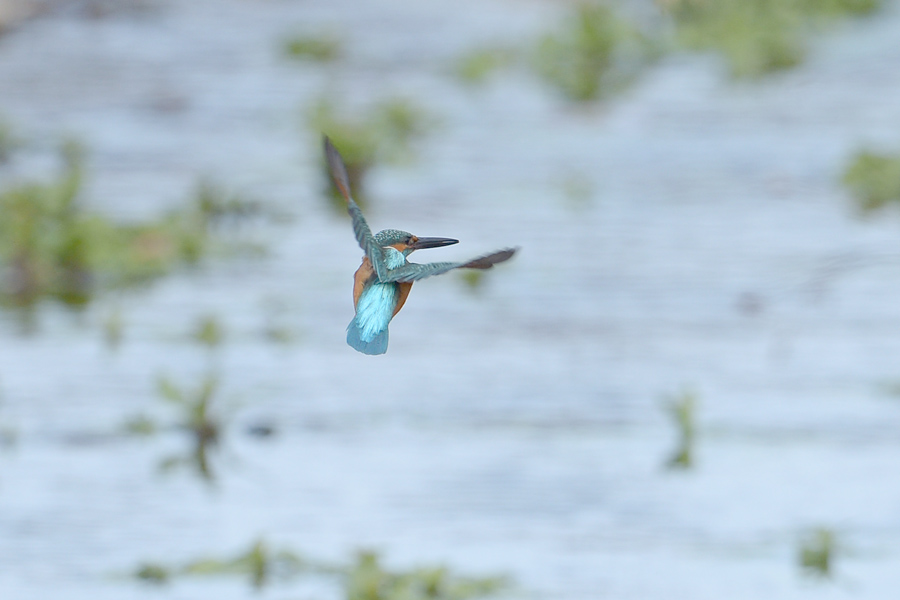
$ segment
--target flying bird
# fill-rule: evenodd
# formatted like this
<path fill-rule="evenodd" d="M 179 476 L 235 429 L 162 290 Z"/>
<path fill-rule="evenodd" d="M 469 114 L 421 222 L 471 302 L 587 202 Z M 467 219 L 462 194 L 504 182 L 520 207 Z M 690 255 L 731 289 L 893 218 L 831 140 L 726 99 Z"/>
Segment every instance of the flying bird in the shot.
<path fill-rule="evenodd" d="M 341 156 L 329 139 L 324 137 L 324 150 L 330 173 L 340 193 L 346 200 L 356 239 L 365 253 L 360 266 L 354 276 L 353 298 L 356 314 L 347 329 L 347 343 L 357 351 L 371 355 L 385 354 L 388 344 L 388 326 L 393 317 L 399 312 L 408 298 L 413 282 L 456 269 L 488 269 L 511 258 L 517 249 L 507 248 L 464 262 L 411 263 L 406 258 L 415 250 L 441 247 L 459 243 L 455 238 L 419 237 L 408 232 L 392 229 L 383 230 L 373 235 L 358 206 L 351 196 L 348 176 Z"/>

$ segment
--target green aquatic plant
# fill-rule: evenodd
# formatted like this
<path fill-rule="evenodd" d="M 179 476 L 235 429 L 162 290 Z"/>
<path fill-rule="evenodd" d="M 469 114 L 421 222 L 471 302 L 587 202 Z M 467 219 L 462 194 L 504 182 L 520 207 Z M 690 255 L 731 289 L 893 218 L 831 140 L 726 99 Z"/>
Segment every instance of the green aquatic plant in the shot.
<path fill-rule="evenodd" d="M 164 472 L 180 466 L 193 467 L 196 473 L 207 481 L 212 481 L 214 477 L 209 455 L 219 444 L 224 427 L 224 415 L 213 405 L 218 385 L 218 377 L 209 374 L 195 390 L 181 389 L 165 376 L 158 378 L 158 389 L 160 396 L 178 410 L 177 426 L 191 436 L 192 448 L 188 454 L 169 457 L 161 463 L 160 467 Z"/>
<path fill-rule="evenodd" d="M 248 550 L 228 559 L 202 559 L 188 564 L 180 571 L 185 575 L 248 575 L 252 586 L 259 591 L 274 579 L 284 579 L 294 576 L 308 568 L 306 562 L 295 553 L 287 550 L 272 551 L 261 538 L 253 544 Z"/>
<path fill-rule="evenodd" d="M 509 581 L 503 577 L 468 577 L 454 574 L 443 567 L 416 568 L 406 571 L 395 571 L 384 568 L 376 552 L 359 552 L 347 566 L 336 565 L 310 560 L 293 551 L 285 549 L 274 551 L 261 539 L 252 544 L 249 549 L 229 558 L 207 558 L 191 561 L 182 566 L 164 566 L 157 563 L 144 563 L 133 572 L 134 578 L 154 583 L 165 583 L 177 576 L 224 576 L 233 575 L 248 576 L 251 584 L 256 590 L 261 590 L 276 581 L 282 581 L 305 574 L 338 578 L 344 589 L 344 597 L 348 600 L 465 600 L 492 595 L 509 588 Z"/>
<path fill-rule="evenodd" d="M 463 282 L 467 290 L 473 293 L 480 291 L 484 283 L 484 275 L 485 271 L 481 270 L 461 270 L 458 274 L 459 280 Z"/>
<path fill-rule="evenodd" d="M 807 533 L 801 541 L 797 556 L 798 563 L 802 571 L 810 575 L 821 577 L 830 577 L 833 573 L 833 564 L 837 546 L 836 534 L 830 529 L 826 528 L 819 528 Z"/>
<path fill-rule="evenodd" d="M 191 576 L 242 575 L 249 576 L 251 585 L 259 591 L 275 579 L 287 579 L 309 569 L 307 563 L 295 553 L 288 550 L 274 551 L 261 539 L 252 544 L 248 550 L 230 558 L 221 559 L 213 558 L 204 558 L 191 561 L 184 565 L 167 567 L 158 563 L 143 563 L 134 572 L 134 577 L 140 580 L 158 584 L 167 583 L 175 577 Z"/>
<path fill-rule="evenodd" d="M 214 227 L 229 224 L 236 224 L 251 218 L 260 216 L 267 212 L 263 205 L 259 201 L 246 198 L 238 194 L 228 191 L 220 185 L 206 178 L 201 178 L 196 185 L 192 203 L 204 225 L 208 227 Z"/>
<path fill-rule="evenodd" d="M 102 322 L 103 336 L 108 348 L 115 351 L 120 346 L 124 335 L 124 320 L 121 309 L 116 305 L 107 313 Z"/>
<path fill-rule="evenodd" d="M 44 181 L 17 183 L 0 190 L 0 305 L 28 307 L 45 298 L 57 299 L 69 305 L 80 306 L 90 301 L 99 291 L 123 288 L 145 283 L 172 271 L 176 267 L 194 265 L 213 248 L 219 224 L 230 219 L 238 219 L 254 210 L 254 205 L 238 198 L 224 196 L 211 186 L 202 184 L 187 207 L 171 211 L 155 221 L 139 224 L 116 223 L 86 209 L 80 198 L 84 166 L 84 151 L 76 142 L 68 141 L 60 147 L 61 171 L 57 176 Z"/>
<path fill-rule="evenodd" d="M 535 70 L 543 79 L 556 88 L 568 99 L 581 102 L 594 100 L 623 88 L 633 81 L 644 68 L 658 56 L 659 52 L 648 37 L 605 4 L 585 2 L 577 6 L 558 31 L 546 35 L 540 39 L 533 53 L 532 62 Z"/>
<path fill-rule="evenodd" d="M 140 580 L 148 583 L 157 584 L 157 585 L 167 583 L 171 577 L 171 573 L 163 566 L 153 563 L 145 563 L 138 567 L 134 573 L 134 577 Z"/>
<path fill-rule="evenodd" d="M 190 561 L 180 566 L 165 566 L 158 563 L 144 563 L 134 571 L 133 576 L 137 579 L 157 584 L 166 583 L 176 577 L 189 576 L 212 576 L 235 575 L 248 576 L 253 589 L 260 590 L 276 580 L 285 580 L 315 568 L 297 554 L 289 550 L 272 550 L 264 540 L 259 539 L 246 550 L 228 558 L 203 558 Z"/>
<path fill-rule="evenodd" d="M 159 428 L 157 422 L 145 415 L 138 415 L 125 422 L 124 429 L 126 434 L 136 436 L 149 436 L 158 432 Z"/>
<path fill-rule="evenodd" d="M 692 467 L 694 462 L 694 447 L 696 435 L 696 417 L 697 397 L 692 391 L 685 391 L 667 402 L 666 409 L 672 420 L 678 432 L 678 442 L 676 449 L 666 463 L 667 467 L 673 469 L 687 469 Z"/>
<path fill-rule="evenodd" d="M 891 203 L 900 203 L 900 154 L 893 154 L 881 153 L 868 150 L 858 151 L 851 159 L 846 166 L 842 175 L 842 182 L 851 192 L 858 206 L 864 211 L 871 211 L 882 208 Z"/>
<path fill-rule="evenodd" d="M 737 77 L 753 77 L 795 66 L 804 60 L 807 49 L 809 33 L 836 19 L 870 14 L 881 6 L 883 0 L 657 0 L 674 21 L 677 41 L 682 46 L 697 50 L 715 50 L 726 57 L 732 74 Z"/>
<path fill-rule="evenodd" d="M 482 84 L 494 73 L 499 70 L 514 65 L 518 60 L 517 51 L 511 48 L 493 47 L 477 48 L 466 52 L 457 59 L 453 69 L 454 73 L 459 80 L 467 84 Z"/>
<path fill-rule="evenodd" d="M 192 338 L 196 341 L 210 348 L 216 347 L 222 344 L 225 336 L 224 328 L 220 321 L 213 315 L 207 315 L 198 319 L 192 334 Z"/>
<path fill-rule="evenodd" d="M 309 60 L 320 62 L 330 62 L 339 58 L 342 52 L 342 45 L 339 38 L 333 35 L 327 35 L 296 34 L 283 41 L 283 50 L 286 56 L 294 59 Z"/>
<path fill-rule="evenodd" d="M 365 206 L 367 194 L 365 183 L 367 173 L 377 164 L 402 162 L 412 157 L 411 145 L 428 131 L 433 121 L 421 108 L 407 100 L 397 98 L 385 101 L 357 116 L 351 117 L 337 108 L 333 99 L 323 98 L 312 106 L 307 115 L 308 127 L 316 133 L 316 153 L 321 156 L 321 167 L 326 187 L 326 195 L 332 208 L 342 215 L 346 215 L 346 203 L 333 187 L 324 156 L 319 147 L 321 140 L 318 134 L 327 135 L 340 150 L 343 157 L 354 198 L 360 206 Z"/>
<path fill-rule="evenodd" d="M 345 572 L 345 599 L 350 600 L 463 600 L 493 595 L 508 587 L 508 581 L 502 577 L 469 578 L 452 574 L 446 568 L 440 567 L 419 568 L 404 572 L 394 572 L 386 570 L 382 565 L 377 554 L 373 552 L 362 552 L 357 555 L 356 560 Z"/>

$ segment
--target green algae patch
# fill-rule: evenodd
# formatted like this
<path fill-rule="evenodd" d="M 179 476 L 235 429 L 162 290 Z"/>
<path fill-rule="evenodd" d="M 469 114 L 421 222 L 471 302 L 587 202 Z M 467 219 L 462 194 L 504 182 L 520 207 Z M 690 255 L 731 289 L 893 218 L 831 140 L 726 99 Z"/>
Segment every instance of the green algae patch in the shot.
<path fill-rule="evenodd" d="M 883 0 L 657 0 L 661 6 L 673 19 L 677 44 L 689 49 L 716 52 L 724 56 L 733 77 L 755 77 L 791 68 L 801 63 L 807 55 L 810 35 L 837 20 L 871 14 L 881 7 Z"/>
<path fill-rule="evenodd" d="M 848 162 L 842 176 L 842 183 L 849 189 L 859 208 L 865 211 L 871 211 L 883 208 L 892 203 L 900 203 L 900 154 L 881 153 L 868 150 L 864 150 L 855 154 Z"/>
<path fill-rule="evenodd" d="M 537 43 L 532 56 L 532 66 L 537 74 L 569 100 L 580 102 L 591 101 L 621 90 L 631 83 L 659 54 L 651 40 L 630 22 L 618 16 L 608 5 L 587 3 L 577 6 L 557 31 L 545 35 Z"/>
<path fill-rule="evenodd" d="M 690 391 L 685 391 L 669 401 L 664 405 L 677 432 L 678 442 L 676 448 L 666 462 L 666 467 L 670 469 L 677 469 L 681 470 L 690 469 L 694 464 L 694 450 L 696 438 L 696 413 L 698 402 L 696 394 Z"/>
<path fill-rule="evenodd" d="M 0 305 L 25 307 L 34 305 L 45 298 L 55 299 L 73 307 L 86 304 L 103 291 L 145 284 L 178 268 L 196 265 L 214 247 L 216 226 L 227 217 L 239 218 L 255 210 L 255 204 L 225 194 L 209 184 L 200 184 L 194 196 L 185 207 L 170 211 L 154 221 L 139 223 L 118 223 L 85 207 L 82 197 L 82 185 L 84 168 L 83 151 L 76 144 L 67 144 L 61 149 L 62 165 L 57 175 L 41 180 L 14 183 L 0 189 Z"/>
<path fill-rule="evenodd" d="M 334 35 L 295 34 L 286 39 L 283 43 L 283 51 L 286 56 L 292 59 L 326 63 L 336 60 L 341 56 L 343 49 L 340 40 Z"/>
<path fill-rule="evenodd" d="M 829 528 L 817 528 L 804 536 L 800 543 L 797 555 L 798 564 L 804 574 L 825 578 L 833 576 L 834 558 L 837 547 L 837 541 L 835 533 Z"/>
<path fill-rule="evenodd" d="M 168 566 L 157 563 L 143 563 L 132 574 L 135 579 L 154 584 L 170 583 L 176 577 L 238 576 L 247 578 L 251 587 L 258 591 L 268 587 L 277 582 L 284 582 L 302 575 L 335 579 L 342 587 L 345 600 L 466 600 L 491 596 L 510 590 L 510 580 L 501 576 L 474 577 L 457 574 L 442 566 L 415 567 L 408 570 L 397 570 L 385 568 L 377 552 L 361 550 L 346 564 L 334 564 L 309 559 L 289 549 L 274 549 L 261 538 L 246 550 L 225 558 L 202 558 L 179 565 Z"/>

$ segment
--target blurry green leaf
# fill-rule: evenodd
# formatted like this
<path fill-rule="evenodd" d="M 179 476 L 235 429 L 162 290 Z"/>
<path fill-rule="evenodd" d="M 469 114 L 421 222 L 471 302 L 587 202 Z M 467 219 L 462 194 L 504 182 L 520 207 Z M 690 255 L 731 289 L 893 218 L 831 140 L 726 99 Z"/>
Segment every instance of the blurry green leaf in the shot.
<path fill-rule="evenodd" d="M 819 528 L 809 533 L 801 543 L 798 555 L 798 561 L 802 570 L 809 574 L 822 577 L 828 577 L 832 575 L 834 555 L 836 548 L 836 536 L 832 530 L 825 528 Z"/>
<path fill-rule="evenodd" d="M 135 577 L 139 579 L 150 583 L 159 584 L 167 583 L 169 579 L 170 574 L 166 568 L 156 564 L 148 564 L 150 563 L 140 566 L 135 573 Z"/>
<path fill-rule="evenodd" d="M 619 17 L 608 5 L 586 2 L 577 6 L 559 30 L 542 38 L 537 45 L 532 62 L 537 73 L 571 100 L 584 102 L 589 101 L 619 90 L 630 83 L 659 53 L 650 40 L 634 27 Z"/>
<path fill-rule="evenodd" d="M 662 0 L 660 2 L 674 18 L 678 40 L 685 47 L 701 50 L 717 50 L 726 56 L 733 76 L 751 77 L 789 68 L 799 64 L 805 57 L 808 33 L 837 18 L 867 15 L 881 6 L 880 0 Z"/>
<path fill-rule="evenodd" d="M 484 281 L 485 270 L 465 269 L 460 271 L 459 276 L 469 291 L 476 292 L 481 289 Z"/>
<path fill-rule="evenodd" d="M 160 462 L 158 467 L 160 472 L 167 473 L 183 465 L 187 462 L 183 457 L 179 456 L 171 456 L 164 459 Z"/>
<path fill-rule="evenodd" d="M 284 44 L 284 51 L 290 58 L 307 59 L 322 62 L 329 62 L 338 58 L 342 51 L 340 40 L 334 36 L 328 35 L 304 35 L 298 34 L 287 40 Z"/>
<path fill-rule="evenodd" d="M 193 338 L 197 341 L 209 347 L 215 347 L 220 345 L 224 338 L 224 332 L 219 320 L 212 316 L 205 316 L 200 319 L 197 324 L 194 331 Z"/>
<path fill-rule="evenodd" d="M 67 140 L 60 145 L 61 171 L 57 176 L 41 182 L 19 182 L 0 188 L 0 305 L 31 306 L 44 297 L 51 297 L 73 306 L 85 305 L 98 291 L 139 285 L 166 274 L 177 267 L 195 264 L 213 248 L 217 224 L 227 221 L 233 223 L 261 212 L 261 206 L 238 196 L 226 194 L 210 183 L 201 183 L 193 200 L 185 208 L 171 211 L 155 221 L 141 224 L 119 224 L 85 210 L 80 200 L 85 159 L 84 147 L 75 140 Z"/>
<path fill-rule="evenodd" d="M 666 406 L 667 411 L 676 427 L 679 441 L 675 451 L 667 463 L 668 468 L 679 469 L 687 469 L 693 466 L 693 451 L 695 440 L 696 427 L 695 427 L 697 399 L 693 392 L 685 391 L 677 397 L 669 401 Z"/>
<path fill-rule="evenodd" d="M 348 570 L 346 578 L 346 600 L 462 600 L 494 594 L 508 586 L 508 582 L 503 578 L 470 578 L 452 575 L 448 570 L 442 567 L 420 568 L 405 572 L 391 572 L 382 568 L 377 554 L 373 552 L 362 552 L 357 555 L 356 561 Z"/>
<path fill-rule="evenodd" d="M 866 212 L 882 208 L 891 202 L 900 202 L 900 155 L 882 154 L 869 151 L 860 151 L 849 162 L 844 171 L 842 179 L 844 184 L 850 189 L 859 207 Z"/>
<path fill-rule="evenodd" d="M 186 404 L 186 400 L 182 392 L 176 387 L 174 383 L 165 376 L 160 376 L 157 380 L 157 389 L 159 393 L 164 399 L 177 404 L 182 405 Z"/>
<path fill-rule="evenodd" d="M 492 74 L 499 69 L 513 65 L 517 58 L 515 52 L 510 49 L 493 47 L 495 48 L 479 48 L 463 54 L 457 61 L 455 68 L 455 73 L 459 79 L 466 83 L 473 84 L 481 84 Z"/>
<path fill-rule="evenodd" d="M 154 434 L 157 431 L 158 427 L 155 421 L 144 415 L 139 415 L 126 422 L 125 427 L 126 432 L 132 435 L 147 436 Z"/>

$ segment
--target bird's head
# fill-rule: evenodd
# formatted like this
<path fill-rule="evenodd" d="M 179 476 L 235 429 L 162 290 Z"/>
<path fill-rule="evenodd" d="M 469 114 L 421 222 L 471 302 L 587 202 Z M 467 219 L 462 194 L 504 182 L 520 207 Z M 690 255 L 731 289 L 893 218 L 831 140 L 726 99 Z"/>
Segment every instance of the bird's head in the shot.
<path fill-rule="evenodd" d="M 458 243 L 458 240 L 450 238 L 428 237 L 418 237 L 408 232 L 391 229 L 379 231 L 374 237 L 377 243 L 383 248 L 392 247 L 407 256 L 416 250 L 446 246 Z"/>

